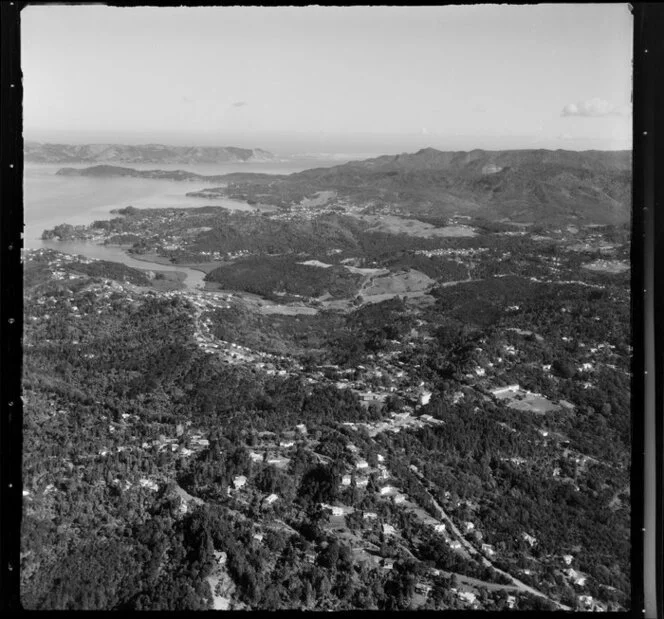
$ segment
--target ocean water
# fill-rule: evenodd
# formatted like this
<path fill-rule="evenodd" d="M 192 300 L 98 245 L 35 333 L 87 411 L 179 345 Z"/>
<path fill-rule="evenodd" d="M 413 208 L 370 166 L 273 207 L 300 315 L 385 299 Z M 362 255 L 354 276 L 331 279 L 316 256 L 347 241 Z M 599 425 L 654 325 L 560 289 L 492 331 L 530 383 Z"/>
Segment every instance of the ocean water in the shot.
<path fill-rule="evenodd" d="M 223 199 L 190 198 L 184 194 L 220 184 L 194 181 L 177 181 L 120 177 L 114 178 L 103 178 L 60 176 L 55 174 L 63 164 L 26 164 L 24 171 L 24 247 L 28 249 L 45 247 L 40 238 L 43 231 L 62 223 L 68 223 L 73 225 L 88 224 L 95 220 L 109 218 L 111 210 L 131 205 L 138 208 L 163 207 L 177 207 L 181 208 L 217 205 L 232 209 L 249 210 L 254 208 L 243 202 Z M 340 160 L 331 157 L 302 158 L 279 161 L 215 165 L 193 165 L 119 164 L 125 167 L 133 167 L 137 169 L 181 169 L 204 175 L 216 175 L 234 172 L 251 172 L 277 174 L 287 174 L 311 168 L 338 165 Z M 68 167 L 87 167 L 87 165 L 73 165 Z"/>
<path fill-rule="evenodd" d="M 109 211 L 131 205 L 137 208 L 159 208 L 170 207 L 187 208 L 214 205 L 236 210 L 254 210 L 245 202 L 220 198 L 188 198 L 185 193 L 220 184 L 194 181 L 177 181 L 120 177 L 114 178 L 59 176 L 55 173 L 64 165 L 26 164 L 24 170 L 24 248 L 29 249 L 50 248 L 71 254 L 123 263 L 135 268 L 150 270 L 176 270 L 185 274 L 184 284 L 191 289 L 203 288 L 203 272 L 179 266 L 171 268 L 158 264 L 136 260 L 117 247 L 108 247 L 86 242 L 63 242 L 41 239 L 42 232 L 59 224 L 85 225 L 99 219 L 107 219 L 113 216 Z M 233 172 L 254 172 L 276 174 L 287 174 L 315 167 L 323 167 L 340 164 L 339 157 L 317 156 L 278 161 L 215 165 L 173 165 L 121 164 L 138 169 L 182 169 L 203 175 L 216 175 Z M 86 164 L 66 167 L 87 167 Z"/>

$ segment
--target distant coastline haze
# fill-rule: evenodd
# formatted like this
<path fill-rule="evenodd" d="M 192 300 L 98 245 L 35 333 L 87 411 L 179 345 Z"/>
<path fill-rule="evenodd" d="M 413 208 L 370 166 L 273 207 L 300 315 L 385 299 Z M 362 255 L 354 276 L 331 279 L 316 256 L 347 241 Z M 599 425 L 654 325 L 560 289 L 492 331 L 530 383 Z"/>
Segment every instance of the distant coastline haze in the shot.
<path fill-rule="evenodd" d="M 631 17 L 627 5 L 562 5 L 531 6 L 387 7 L 132 7 L 29 5 L 22 13 L 22 54 L 24 78 L 24 131 L 27 140 L 73 144 L 106 143 L 229 146 L 266 149 L 278 154 L 339 153 L 368 156 L 399 153 L 429 147 L 445 150 L 540 148 L 575 150 L 631 149 Z"/>

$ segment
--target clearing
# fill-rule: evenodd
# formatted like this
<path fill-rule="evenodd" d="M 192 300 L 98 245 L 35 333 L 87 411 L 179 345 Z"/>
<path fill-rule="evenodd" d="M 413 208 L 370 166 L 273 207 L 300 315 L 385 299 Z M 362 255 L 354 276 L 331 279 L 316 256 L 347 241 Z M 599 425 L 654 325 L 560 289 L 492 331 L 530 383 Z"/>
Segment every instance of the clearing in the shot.
<path fill-rule="evenodd" d="M 445 237 L 473 237 L 477 234 L 472 227 L 464 225 L 452 225 L 441 227 L 437 227 L 432 224 L 426 223 L 416 219 L 408 219 L 391 215 L 372 216 L 374 215 L 363 215 L 359 217 L 368 223 L 373 224 L 368 230 L 371 231 L 384 232 L 390 234 L 405 234 L 411 236 L 424 238 Z"/>
<path fill-rule="evenodd" d="M 600 259 L 583 265 L 583 268 L 594 271 L 615 274 L 622 273 L 630 269 L 630 264 L 624 261 L 614 260 L 613 261 Z"/>

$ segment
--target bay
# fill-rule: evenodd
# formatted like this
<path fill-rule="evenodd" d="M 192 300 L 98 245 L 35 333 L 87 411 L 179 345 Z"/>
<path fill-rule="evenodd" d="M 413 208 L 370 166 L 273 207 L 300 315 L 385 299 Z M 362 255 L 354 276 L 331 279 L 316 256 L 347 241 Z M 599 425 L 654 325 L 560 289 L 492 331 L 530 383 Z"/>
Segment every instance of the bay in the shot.
<path fill-rule="evenodd" d="M 218 182 L 194 181 L 178 181 L 121 177 L 101 178 L 77 176 L 60 176 L 55 173 L 65 165 L 59 164 L 25 164 L 23 184 L 24 190 L 24 249 L 52 248 L 66 253 L 83 255 L 88 258 L 121 262 L 132 267 L 146 270 L 176 270 L 186 275 L 185 283 L 188 288 L 201 288 L 203 283 L 204 272 L 179 266 L 166 266 L 134 259 L 117 247 L 97 245 L 93 243 L 46 241 L 41 239 L 42 232 L 59 224 L 87 225 L 96 220 L 112 218 L 111 210 L 132 206 L 139 208 L 193 208 L 205 206 L 221 206 L 228 209 L 252 211 L 256 208 L 242 201 L 220 198 L 187 198 L 186 193 L 220 185 Z M 173 170 L 182 169 L 202 175 L 216 175 L 234 172 L 251 172 L 277 174 L 288 174 L 313 167 L 311 159 L 292 159 L 288 160 L 215 165 L 121 164 L 126 167 L 145 170 L 158 169 Z M 337 159 L 323 160 L 317 159 L 317 168 L 339 164 Z M 89 167 L 84 164 L 67 166 L 80 168 Z"/>

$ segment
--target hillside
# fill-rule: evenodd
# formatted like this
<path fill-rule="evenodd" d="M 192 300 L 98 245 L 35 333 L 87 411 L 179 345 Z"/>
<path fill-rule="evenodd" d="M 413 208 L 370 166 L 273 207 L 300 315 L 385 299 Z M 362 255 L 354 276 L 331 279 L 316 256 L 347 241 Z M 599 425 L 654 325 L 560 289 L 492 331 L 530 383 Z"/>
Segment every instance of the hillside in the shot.
<path fill-rule="evenodd" d="M 226 178 L 222 175 L 217 175 L 207 176 L 181 170 L 137 170 L 133 168 L 102 164 L 85 168 L 79 168 L 65 167 L 58 170 L 55 175 L 66 176 L 82 176 L 102 178 L 119 176 L 123 177 L 144 178 L 181 181 L 198 181 L 203 180 L 215 182 L 224 182 Z"/>
<path fill-rule="evenodd" d="M 360 205 L 371 205 L 377 210 L 417 216 L 434 216 L 473 215 L 495 221 L 505 219 L 520 222 L 536 222 L 556 225 L 573 222 L 585 224 L 617 224 L 629 221 L 631 197 L 631 154 L 627 151 L 613 152 L 591 151 L 581 152 L 544 150 L 443 152 L 429 148 L 410 154 L 380 157 L 328 168 L 311 169 L 267 182 L 264 178 L 242 179 L 218 190 L 219 194 L 250 199 L 287 208 L 321 191 L 334 191 L 340 201 L 352 201 Z M 207 189 L 206 196 L 214 191 Z"/>
<path fill-rule="evenodd" d="M 136 145 L 98 144 L 74 145 L 26 142 L 24 150 L 25 161 L 31 163 L 107 163 L 111 162 L 132 163 L 193 164 L 207 164 L 270 160 L 274 158 L 273 154 L 263 150 L 232 147 L 200 147 L 170 146 L 159 144 Z"/>

